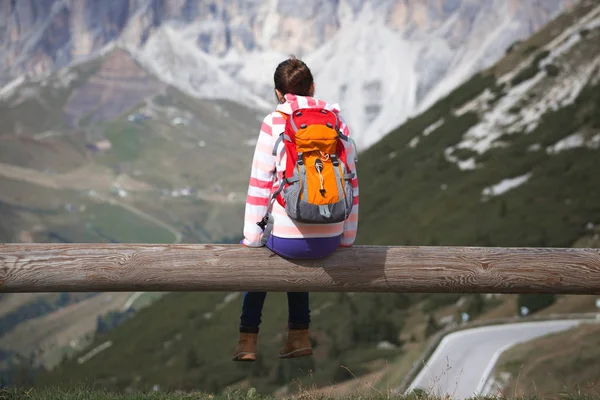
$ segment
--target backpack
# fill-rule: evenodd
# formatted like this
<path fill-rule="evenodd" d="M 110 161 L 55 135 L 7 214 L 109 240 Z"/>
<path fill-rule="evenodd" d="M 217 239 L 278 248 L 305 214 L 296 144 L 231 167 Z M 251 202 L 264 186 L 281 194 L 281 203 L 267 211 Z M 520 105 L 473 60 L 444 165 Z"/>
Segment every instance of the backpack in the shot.
<path fill-rule="evenodd" d="M 267 241 L 272 227 L 273 219 L 270 215 L 274 201 L 278 201 L 292 220 L 304 223 L 322 224 L 343 222 L 348 218 L 352 210 L 354 198 L 352 183 L 355 173 L 348 168 L 346 146 L 343 142 L 355 143 L 341 132 L 339 119 L 336 113 L 323 108 L 301 108 L 293 112 L 289 117 L 281 112 L 286 120 L 284 131 L 280 133 L 273 149 L 273 155 L 278 157 L 279 164 L 285 156 L 285 166 L 281 183 L 276 191 L 272 194 L 266 214 L 258 224 L 264 232 L 263 243 Z M 282 142 L 284 147 L 279 151 Z"/>

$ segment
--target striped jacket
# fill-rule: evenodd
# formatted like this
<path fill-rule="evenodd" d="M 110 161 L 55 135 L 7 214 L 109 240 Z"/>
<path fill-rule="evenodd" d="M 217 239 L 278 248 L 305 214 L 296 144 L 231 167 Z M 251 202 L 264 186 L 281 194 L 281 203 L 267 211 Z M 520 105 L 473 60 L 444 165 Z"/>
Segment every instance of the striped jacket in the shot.
<path fill-rule="evenodd" d="M 260 131 L 253 158 L 245 211 L 244 232 L 243 244 L 250 247 L 261 247 L 261 237 L 263 230 L 256 224 L 265 216 L 271 195 L 279 186 L 285 166 L 285 160 L 278 160 L 272 153 L 277 138 L 284 129 L 286 120 L 279 112 L 289 115 L 299 108 L 315 107 L 327 109 L 339 114 L 341 108 L 336 104 L 330 104 L 314 98 L 287 94 L 285 98 L 286 102 L 278 105 L 276 111 L 271 113 L 264 118 Z M 354 193 L 354 204 L 350 217 L 344 222 L 329 224 L 303 224 L 290 219 L 281 205 L 275 200 L 272 211 L 274 222 L 272 232 L 274 236 L 282 238 L 306 238 L 333 237 L 342 235 L 341 246 L 348 247 L 353 245 L 355 240 L 358 222 L 358 180 L 356 174 L 352 182 Z M 355 148 L 347 142 L 343 142 L 347 149 L 347 163 L 350 170 L 356 173 L 355 158 Z M 342 133 L 349 137 L 349 129 L 340 116 Z"/>

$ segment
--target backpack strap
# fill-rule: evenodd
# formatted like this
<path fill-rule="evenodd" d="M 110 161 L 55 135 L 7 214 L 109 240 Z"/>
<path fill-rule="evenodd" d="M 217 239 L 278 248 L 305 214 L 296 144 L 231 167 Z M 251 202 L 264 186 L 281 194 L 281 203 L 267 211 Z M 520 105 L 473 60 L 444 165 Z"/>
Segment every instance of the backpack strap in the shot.
<path fill-rule="evenodd" d="M 291 140 L 286 134 L 285 136 L 285 132 L 281 132 L 274 145 L 272 153 L 273 156 L 277 156 L 277 149 L 279 145 L 284 139 Z M 281 114 L 286 121 L 288 120 L 288 115 L 278 110 L 275 111 Z"/>
<path fill-rule="evenodd" d="M 357 148 L 355 142 L 352 138 L 349 137 L 344 135 L 339 129 L 338 132 L 338 137 L 345 142 L 349 143 L 352 147 L 354 152 L 354 160 L 356 164 L 358 161 L 358 155 Z"/>
<path fill-rule="evenodd" d="M 271 212 L 275 201 L 277 197 L 283 190 L 286 183 L 290 184 L 299 181 L 298 177 L 295 176 L 290 178 L 285 178 L 281 181 L 280 185 L 276 191 L 272 195 L 269 201 L 266 213 L 265 214 L 261 221 L 256 224 L 263 230 L 263 234 L 261 236 L 261 243 L 265 246 L 267 242 L 272 230 L 274 222 L 274 218 Z"/>
<path fill-rule="evenodd" d="M 261 238 L 261 244 L 266 245 L 274 224 L 274 219 L 271 213 L 275 201 L 277 197 L 282 191 L 286 183 L 292 183 L 300 179 L 296 177 L 286 178 L 282 179 L 278 188 L 271 196 L 264 217 L 257 224 L 263 231 Z M 291 140 L 283 130 L 279 135 L 274 145 L 272 155 L 277 157 L 277 149 L 279 145 L 284 139 Z M 288 115 L 278 110 L 275 111 L 281 114 L 286 121 L 288 120 Z"/>

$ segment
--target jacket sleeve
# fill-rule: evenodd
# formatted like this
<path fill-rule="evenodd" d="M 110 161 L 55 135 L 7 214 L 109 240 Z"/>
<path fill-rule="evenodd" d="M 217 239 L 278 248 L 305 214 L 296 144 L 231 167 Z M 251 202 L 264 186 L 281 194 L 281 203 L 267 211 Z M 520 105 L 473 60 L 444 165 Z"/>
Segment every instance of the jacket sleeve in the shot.
<path fill-rule="evenodd" d="M 270 198 L 276 167 L 276 160 L 272 153 L 274 143 L 272 134 L 273 128 L 273 115 L 269 114 L 264 119 L 261 127 L 255 149 L 251 167 L 251 172 L 246 202 L 243 234 L 244 238 L 242 244 L 249 247 L 262 247 L 261 237 L 263 230 L 256 224 L 265 216 Z"/>
<path fill-rule="evenodd" d="M 353 144 L 347 142 L 347 163 L 349 168 L 355 175 L 351 182 L 353 187 L 354 201 L 352 210 L 350 215 L 344 223 L 344 227 L 340 246 L 345 247 L 350 247 L 354 244 L 356 237 L 358 225 L 359 194 L 358 178 L 355 159 L 356 159 L 356 150 Z M 350 133 L 347 124 L 342 121 L 341 129 L 343 134 L 348 137 L 350 137 Z"/>

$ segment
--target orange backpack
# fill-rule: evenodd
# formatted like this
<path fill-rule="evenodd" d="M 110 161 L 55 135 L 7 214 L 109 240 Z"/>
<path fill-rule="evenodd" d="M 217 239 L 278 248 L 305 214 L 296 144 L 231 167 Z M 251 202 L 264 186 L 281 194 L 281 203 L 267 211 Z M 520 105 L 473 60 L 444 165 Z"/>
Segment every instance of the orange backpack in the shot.
<path fill-rule="evenodd" d="M 278 201 L 291 219 L 304 223 L 322 224 L 344 222 L 352 211 L 354 196 L 351 182 L 356 174 L 348 168 L 346 141 L 354 146 L 353 141 L 341 132 L 337 114 L 324 108 L 304 108 L 294 111 L 289 117 L 282 113 L 286 120 L 285 129 L 279 136 L 272 151 L 274 156 L 280 155 L 278 162 L 285 160 L 285 168 L 282 182 L 273 194 L 265 217 L 258 224 L 265 232 L 263 239 L 267 241 L 270 231 L 269 223 L 273 220 L 270 213 L 274 201 Z M 283 142 L 283 149 L 278 149 Z"/>

